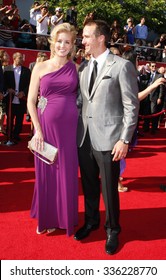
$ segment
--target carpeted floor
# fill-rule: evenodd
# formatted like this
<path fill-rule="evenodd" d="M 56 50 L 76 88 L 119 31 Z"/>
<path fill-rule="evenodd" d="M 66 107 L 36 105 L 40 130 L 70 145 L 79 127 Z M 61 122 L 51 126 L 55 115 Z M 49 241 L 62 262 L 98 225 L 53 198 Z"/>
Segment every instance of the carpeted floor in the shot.
<path fill-rule="evenodd" d="M 129 191 L 125 193 L 120 193 L 121 214 L 121 218 L 122 231 L 120 235 L 120 246 L 118 252 L 112 256 L 108 256 L 104 251 L 105 241 L 106 236 L 103 228 L 105 216 L 103 201 L 101 196 L 101 226 L 82 242 L 75 241 L 72 236 L 68 238 L 63 230 L 57 230 L 53 235 L 37 235 L 35 231 L 36 229 L 36 221 L 31 219 L 29 215 L 33 191 L 34 177 L 33 157 L 27 149 L 28 134 L 30 129 L 30 124 L 25 122 L 24 126 L 24 130 L 21 136 L 22 140 L 19 144 L 10 146 L 4 145 L 5 136 L 0 135 L 0 139 L 1 143 L 0 148 L 0 259 L 5 260 L 13 259 L 30 260 L 46 259 L 81 260 L 89 259 L 93 260 L 139 260 L 166 260 L 166 234 L 166 192 L 162 191 L 159 186 L 163 183 L 166 184 L 166 130 L 162 124 L 156 135 L 147 134 L 138 139 L 138 145 L 128 154 L 127 161 L 127 166 L 123 176 L 124 177 L 123 184 L 129 188 Z M 79 180 L 79 228 L 83 223 L 84 218 L 83 199 L 80 180 Z"/>

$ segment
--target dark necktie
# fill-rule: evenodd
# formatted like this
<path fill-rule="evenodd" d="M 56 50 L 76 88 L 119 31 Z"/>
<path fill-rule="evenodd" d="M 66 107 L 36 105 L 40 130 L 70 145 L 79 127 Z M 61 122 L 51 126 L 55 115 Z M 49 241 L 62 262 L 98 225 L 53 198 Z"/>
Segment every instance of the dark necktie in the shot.
<path fill-rule="evenodd" d="M 94 64 L 93 69 L 90 80 L 89 89 L 89 94 L 90 96 L 93 86 L 93 85 L 97 76 L 97 61 L 95 60 L 94 59 L 93 64 Z"/>
<path fill-rule="evenodd" d="M 154 77 L 154 73 L 151 73 L 150 79 L 149 80 L 149 84 L 152 84 Z"/>

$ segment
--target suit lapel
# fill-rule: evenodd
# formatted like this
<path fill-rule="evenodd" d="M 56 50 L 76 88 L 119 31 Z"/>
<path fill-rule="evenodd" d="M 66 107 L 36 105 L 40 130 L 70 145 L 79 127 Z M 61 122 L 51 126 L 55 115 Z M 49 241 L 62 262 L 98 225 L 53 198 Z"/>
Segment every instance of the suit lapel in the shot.
<path fill-rule="evenodd" d="M 89 96 L 88 83 L 89 76 L 90 64 L 91 63 L 87 62 L 84 67 L 84 70 L 82 74 L 81 80 L 81 84 L 84 89 L 84 92 L 87 98 L 89 99 Z"/>
<path fill-rule="evenodd" d="M 11 78 L 13 87 L 15 90 L 15 78 L 13 65 L 10 65 Z"/>
<path fill-rule="evenodd" d="M 112 64 L 113 66 L 115 62 L 116 64 L 116 62 L 113 55 L 110 53 L 107 58 L 106 61 L 103 66 L 100 72 L 95 81 L 91 94 L 90 99 L 92 99 L 93 98 L 97 88 L 102 80 L 104 76 L 106 76 L 108 71 L 109 71 L 112 66 Z"/>

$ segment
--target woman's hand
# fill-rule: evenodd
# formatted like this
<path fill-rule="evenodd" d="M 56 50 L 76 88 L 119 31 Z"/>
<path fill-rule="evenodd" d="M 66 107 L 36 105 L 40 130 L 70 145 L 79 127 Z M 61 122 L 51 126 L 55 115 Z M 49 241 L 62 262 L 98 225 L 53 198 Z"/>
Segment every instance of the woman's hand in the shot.
<path fill-rule="evenodd" d="M 41 131 L 42 130 L 37 130 L 39 131 L 36 131 L 33 137 L 35 141 L 35 146 L 37 150 L 42 151 L 43 151 L 44 147 L 44 140 L 43 135 Z"/>

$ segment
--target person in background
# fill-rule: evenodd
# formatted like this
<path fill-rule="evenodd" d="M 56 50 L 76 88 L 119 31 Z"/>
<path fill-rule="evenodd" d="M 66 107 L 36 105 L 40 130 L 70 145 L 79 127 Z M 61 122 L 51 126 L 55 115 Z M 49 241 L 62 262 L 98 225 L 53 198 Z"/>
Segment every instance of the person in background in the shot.
<path fill-rule="evenodd" d="M 162 66 L 158 68 L 158 73 L 159 73 L 163 75 L 165 74 L 165 68 L 166 67 Z"/>
<path fill-rule="evenodd" d="M 6 13 L 8 10 L 8 5 L 7 5 L 3 7 L 2 6 L 1 4 L 0 7 L 0 18 L 3 18 L 6 14 Z"/>
<path fill-rule="evenodd" d="M 110 40 L 110 28 L 105 21 L 95 20 L 87 23 L 83 29 L 83 39 L 82 43 L 85 47 L 85 52 L 91 54 L 91 59 L 81 64 L 79 71 L 79 76 L 80 86 L 77 103 L 81 111 L 78 124 L 78 151 L 85 206 L 85 223 L 75 234 L 74 238 L 79 241 L 85 238 L 100 225 L 100 214 L 99 210 L 100 194 L 100 184 L 99 173 L 101 177 L 102 189 L 106 212 L 105 226 L 106 236 L 105 250 L 107 254 L 112 254 L 117 251 L 119 244 L 118 236 L 121 230 L 119 219 L 120 212 L 119 205 L 118 183 L 120 171 L 120 160 L 126 157 L 128 151 L 128 147 L 137 123 L 139 108 L 137 78 L 135 68 L 131 62 L 111 53 L 107 47 L 107 45 Z"/>
<path fill-rule="evenodd" d="M 121 31 L 120 24 L 118 20 L 116 18 L 111 25 L 110 29 L 111 33 L 111 38 L 113 33 L 117 33 L 118 35 L 118 37 L 120 37 Z"/>
<path fill-rule="evenodd" d="M 141 39 L 137 39 L 136 43 L 135 44 L 134 50 L 137 55 L 137 59 L 140 60 L 145 60 L 146 55 L 146 51 L 144 50 L 146 50 L 143 46 L 142 40 Z"/>
<path fill-rule="evenodd" d="M 0 46 L 9 47 L 14 48 L 15 46 L 13 39 L 12 32 L 13 29 L 10 24 L 10 21 L 6 15 L 2 20 L 0 26 Z"/>
<path fill-rule="evenodd" d="M 147 88 L 139 92 L 138 95 L 139 100 L 141 101 L 153 92 L 157 87 L 161 85 L 165 87 L 166 85 L 166 78 L 162 77 L 158 78 L 158 79 L 153 82 L 155 83 L 150 84 Z"/>
<path fill-rule="evenodd" d="M 140 22 L 140 23 L 135 26 L 135 40 L 137 44 L 137 40 L 141 40 L 142 41 L 142 45 L 146 46 L 144 45 L 146 45 L 146 41 L 148 36 L 148 28 L 145 24 L 145 17 L 141 17 Z"/>
<path fill-rule="evenodd" d="M 164 48 L 162 52 L 162 57 L 161 61 L 165 63 L 166 63 L 166 46 L 164 46 Z"/>
<path fill-rule="evenodd" d="M 126 34 L 127 38 L 127 43 L 131 44 L 132 46 L 134 43 L 134 25 L 133 20 L 131 17 L 127 19 L 127 25 L 124 26 L 124 30 Z"/>
<path fill-rule="evenodd" d="M 21 31 L 21 32 L 18 36 L 16 44 L 18 48 L 21 48 L 34 49 L 35 47 L 33 35 L 29 33 L 33 33 L 34 32 L 32 27 L 29 23 L 28 20 L 24 19 L 20 24 L 19 31 Z"/>
<path fill-rule="evenodd" d="M 110 51 L 114 54 L 120 56 L 121 56 L 121 54 L 118 48 L 119 47 L 110 47 Z"/>
<path fill-rule="evenodd" d="M 59 24 L 63 23 L 64 14 L 61 8 L 60 7 L 56 7 L 58 8 L 55 8 L 55 15 L 52 15 L 51 17 L 51 21 L 50 19 L 51 23 L 51 32 L 55 26 Z"/>
<path fill-rule="evenodd" d="M 23 66 L 23 56 L 21 53 L 17 52 L 13 54 L 13 65 L 10 65 L 5 68 L 4 77 L 4 88 L 5 92 L 7 95 L 6 99 L 7 109 L 7 117 L 9 122 L 9 111 L 8 111 L 10 96 L 8 95 L 12 95 L 12 100 L 11 119 L 12 137 L 16 142 L 21 140 L 20 135 L 22 131 L 24 113 L 26 113 L 26 100 L 28 92 L 30 80 L 31 73 L 29 69 L 28 68 Z M 8 127 L 7 125 L 7 129 L 8 131 Z"/>
<path fill-rule="evenodd" d="M 37 24 L 37 32 L 36 41 L 37 49 L 42 50 L 47 49 L 48 43 L 48 38 L 47 36 L 48 32 L 48 28 L 50 25 L 50 20 L 48 8 L 45 4 L 45 6 L 42 6 L 41 10 L 41 14 L 39 14 L 36 16 Z"/>
<path fill-rule="evenodd" d="M 94 12 L 92 12 L 88 13 L 85 17 L 85 18 L 83 22 L 83 26 L 89 21 L 90 21 L 94 19 Z"/>
<path fill-rule="evenodd" d="M 155 39 L 154 42 L 154 48 L 155 48 L 159 49 L 154 52 L 155 54 L 155 58 L 156 58 L 155 60 L 159 62 L 162 62 L 163 54 L 163 50 L 166 46 L 166 34 L 161 34 L 160 37 Z"/>
<path fill-rule="evenodd" d="M 34 67 L 37 62 L 41 62 L 47 60 L 48 58 L 48 56 L 46 52 L 38 52 L 37 54 L 36 61 L 30 63 L 29 66 L 30 71 L 32 72 L 32 71 Z"/>
<path fill-rule="evenodd" d="M 36 27 L 37 23 L 36 16 L 41 14 L 41 13 L 40 9 L 46 4 L 44 3 L 40 5 L 40 2 L 36 1 L 35 1 L 30 10 L 30 17 L 29 22 L 31 25 L 33 29 L 34 33 L 36 33 Z"/>
<path fill-rule="evenodd" d="M 80 65 L 85 59 L 85 50 L 83 49 L 78 49 L 75 54 L 73 60 L 74 60 L 76 64 Z"/>
<path fill-rule="evenodd" d="M 4 72 L 7 65 L 9 65 L 10 58 L 6 50 L 1 49 L 0 52 L 0 132 L 4 134 L 6 134 L 6 130 L 4 126 L 4 122 L 6 113 L 6 104 L 5 100 L 4 91 L 3 72 Z"/>
<path fill-rule="evenodd" d="M 56 161 L 52 165 L 48 165 L 35 156 L 35 172 L 36 176 L 34 193 L 32 202 L 31 213 L 31 218 L 37 218 L 38 222 L 36 234 L 48 233 L 47 234 L 54 232 L 56 228 L 65 229 L 68 236 L 72 234 L 74 230 L 74 226 L 78 224 L 78 163 L 77 154 L 76 135 L 78 115 L 76 101 L 78 82 L 78 74 L 75 65 L 70 58 L 71 54 L 73 50 L 76 37 L 76 31 L 74 27 L 68 23 L 62 23 L 54 28 L 51 34 L 50 40 L 51 58 L 43 62 L 36 63 L 32 72 L 32 76 L 28 96 L 28 109 L 35 129 L 34 137 L 36 148 L 43 151 L 44 145 L 44 141 L 58 148 L 58 156 Z M 40 95 L 38 109 L 36 105 L 39 91 L 40 87 Z"/>
<path fill-rule="evenodd" d="M 5 132 L 4 127 L 4 107 L 3 103 L 4 105 L 3 101 L 4 97 L 3 90 L 4 89 L 3 82 L 3 73 L 1 61 L 0 59 L 0 133 L 4 133 Z"/>
<path fill-rule="evenodd" d="M 5 67 L 9 65 L 10 61 L 10 57 L 6 50 L 5 49 L 1 49 L 0 52 L 0 59 L 3 71 L 4 72 L 5 71 Z"/>
<path fill-rule="evenodd" d="M 143 114 L 146 115 L 155 114 L 161 111 L 161 110 L 163 106 L 164 96 L 164 86 L 162 85 L 160 85 L 152 91 L 150 95 L 148 95 L 145 101 L 144 105 L 144 109 Z M 156 134 L 158 126 L 159 116 L 155 116 L 151 118 L 146 118 L 144 119 L 143 128 L 144 132 L 148 132 L 150 128 L 150 122 L 151 124 L 151 134 Z M 163 77 L 163 74 L 158 73 L 157 69 L 156 64 L 155 62 L 150 62 L 150 68 L 151 72 L 147 74 L 147 80 L 148 86 L 155 82 L 158 78 Z"/>
<path fill-rule="evenodd" d="M 163 85 L 163 87 L 166 83 L 166 79 L 162 77 L 158 79 L 155 82 L 150 85 L 145 89 L 139 92 L 138 93 L 138 97 L 140 101 L 144 100 L 147 96 L 151 94 L 151 92 L 155 90 L 158 86 Z M 122 159 L 120 162 L 120 174 L 118 186 L 118 191 L 121 192 L 126 192 L 128 191 L 128 187 L 124 186 L 122 182 L 123 181 L 123 177 L 122 176 L 124 175 L 122 175 L 125 170 L 126 166 L 126 162 L 125 159 Z"/>
<path fill-rule="evenodd" d="M 21 22 L 21 18 L 18 7 L 16 6 L 18 5 L 12 4 L 11 7 L 11 11 L 13 11 L 9 14 L 8 18 L 10 21 L 10 23 L 13 28 L 13 29 L 17 31 L 20 23 Z"/>
<path fill-rule="evenodd" d="M 77 11 L 75 7 L 76 6 L 71 6 L 68 10 L 67 8 L 66 15 L 66 22 L 70 23 L 70 24 L 75 26 L 76 28 L 77 26 Z"/>

